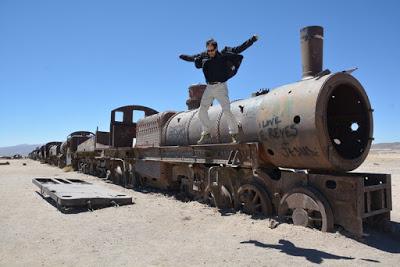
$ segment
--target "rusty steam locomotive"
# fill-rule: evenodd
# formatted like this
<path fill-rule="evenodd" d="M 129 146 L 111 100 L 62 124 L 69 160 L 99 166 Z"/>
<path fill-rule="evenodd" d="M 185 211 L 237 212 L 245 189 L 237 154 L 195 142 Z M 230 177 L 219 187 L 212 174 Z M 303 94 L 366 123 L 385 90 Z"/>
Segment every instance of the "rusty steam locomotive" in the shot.
<path fill-rule="evenodd" d="M 391 203 L 391 177 L 387 174 L 349 172 L 360 166 L 368 154 L 372 142 L 373 126 L 372 109 L 366 93 L 360 82 L 351 75 L 352 70 L 333 73 L 322 69 L 323 29 L 317 25 L 301 29 L 301 41 L 303 76 L 300 81 L 279 87 L 269 92 L 261 91 L 253 94 L 250 98 L 231 102 L 231 110 L 241 125 L 241 144 L 229 143 L 228 127 L 220 106 L 210 107 L 209 116 L 215 126 L 212 131 L 212 143 L 203 145 L 195 145 L 201 133 L 201 125 L 197 115 L 200 100 L 206 85 L 194 85 L 189 88 L 188 110 L 181 112 L 159 112 L 147 107 L 134 105 L 117 108 L 111 112 L 110 131 L 93 133 L 84 131 L 71 133 L 65 142 L 51 142 L 32 152 L 29 157 L 60 166 L 71 165 L 77 170 L 111 180 L 126 187 L 146 186 L 176 191 L 188 198 L 209 203 L 219 208 L 241 210 L 249 214 L 269 216 L 276 215 L 297 225 L 319 228 L 323 231 L 332 231 L 337 224 L 353 234 L 363 235 L 363 222 L 377 224 L 390 219 Z M 145 117 L 134 123 L 132 117 L 135 112 L 143 112 Z M 115 117 L 118 113 L 123 117 L 119 120 Z"/>

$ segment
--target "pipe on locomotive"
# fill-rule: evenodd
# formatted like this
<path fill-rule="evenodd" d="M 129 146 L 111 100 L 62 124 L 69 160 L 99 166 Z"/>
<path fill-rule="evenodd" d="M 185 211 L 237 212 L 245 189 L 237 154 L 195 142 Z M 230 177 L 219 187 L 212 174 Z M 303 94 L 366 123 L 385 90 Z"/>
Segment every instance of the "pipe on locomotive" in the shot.
<path fill-rule="evenodd" d="M 313 26 L 301 29 L 301 43 L 303 74 L 302 80 L 275 88 L 271 92 L 246 99 L 232 102 L 231 107 L 232 112 L 241 125 L 241 138 L 243 142 L 256 142 L 260 144 L 260 160 L 265 165 L 286 168 L 305 169 L 317 171 L 349 171 L 358 167 L 366 159 L 372 142 L 373 124 L 372 111 L 368 97 L 363 87 L 358 80 L 346 72 L 331 73 L 327 71 L 322 71 L 323 28 L 318 26 Z M 160 145 L 173 146 L 195 145 L 201 134 L 201 124 L 198 117 L 198 108 L 172 115 L 165 124 Z M 211 130 L 212 143 L 227 143 L 231 140 L 228 131 L 228 126 L 219 104 L 209 109 L 209 116 L 215 127 Z M 190 101 L 196 104 L 200 101 Z M 198 86 L 198 91 L 203 89 Z"/>
<path fill-rule="evenodd" d="M 323 28 L 320 26 L 309 26 L 301 29 L 300 32 L 301 46 L 302 68 L 302 78 L 305 79 L 312 78 L 322 71 L 323 61 Z"/>

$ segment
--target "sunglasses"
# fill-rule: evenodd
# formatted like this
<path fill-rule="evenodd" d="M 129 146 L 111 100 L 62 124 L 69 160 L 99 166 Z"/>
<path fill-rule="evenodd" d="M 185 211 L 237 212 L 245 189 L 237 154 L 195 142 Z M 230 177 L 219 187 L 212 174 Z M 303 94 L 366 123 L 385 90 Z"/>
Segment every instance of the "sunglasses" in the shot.
<path fill-rule="evenodd" d="M 208 53 L 214 52 L 216 49 L 211 49 L 213 50 L 207 50 Z"/>

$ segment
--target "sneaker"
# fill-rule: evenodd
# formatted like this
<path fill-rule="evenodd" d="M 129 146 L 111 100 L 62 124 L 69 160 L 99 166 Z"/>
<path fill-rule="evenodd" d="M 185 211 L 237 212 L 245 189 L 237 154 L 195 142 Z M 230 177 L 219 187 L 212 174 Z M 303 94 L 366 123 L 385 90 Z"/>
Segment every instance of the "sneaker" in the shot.
<path fill-rule="evenodd" d="M 237 133 L 233 134 L 230 134 L 232 139 L 232 143 L 234 144 L 238 144 L 240 143 L 239 134 Z"/>
<path fill-rule="evenodd" d="M 199 140 L 197 142 L 198 145 L 204 144 L 208 143 L 211 139 L 211 137 L 210 133 L 205 133 L 207 134 L 201 134 L 201 136 Z"/>

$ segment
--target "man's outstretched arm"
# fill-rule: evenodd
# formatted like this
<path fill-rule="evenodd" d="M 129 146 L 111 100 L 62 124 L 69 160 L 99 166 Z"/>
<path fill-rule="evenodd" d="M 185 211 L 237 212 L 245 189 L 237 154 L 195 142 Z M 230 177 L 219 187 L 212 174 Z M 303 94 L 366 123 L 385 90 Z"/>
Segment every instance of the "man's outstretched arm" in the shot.
<path fill-rule="evenodd" d="M 236 47 L 231 48 L 231 51 L 234 53 L 239 54 L 241 53 L 248 48 L 255 42 L 258 40 L 258 36 L 257 35 L 253 35 L 250 39 L 247 40 L 242 44 Z"/>
<path fill-rule="evenodd" d="M 202 54 L 190 55 L 181 54 L 179 57 L 180 59 L 190 62 L 194 62 L 196 58 L 200 57 L 201 55 Z"/>

